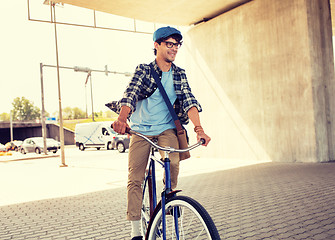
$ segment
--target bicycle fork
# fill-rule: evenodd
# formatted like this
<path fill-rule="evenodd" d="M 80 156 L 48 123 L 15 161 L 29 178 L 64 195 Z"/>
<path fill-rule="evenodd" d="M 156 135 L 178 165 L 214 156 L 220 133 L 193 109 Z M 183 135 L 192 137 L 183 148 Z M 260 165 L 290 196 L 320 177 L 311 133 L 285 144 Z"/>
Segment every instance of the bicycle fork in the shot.
<path fill-rule="evenodd" d="M 170 165 L 170 160 L 168 154 L 168 152 L 165 152 L 164 166 L 165 170 L 165 189 L 162 193 L 161 200 L 162 198 L 162 204 L 161 208 L 162 212 L 162 220 L 163 236 L 163 240 L 166 240 L 166 213 L 165 209 L 166 201 L 168 197 L 172 197 L 167 195 L 172 192 L 171 185 Z M 176 239 L 179 240 L 179 236 L 178 219 L 178 211 L 177 207 L 174 207 L 174 208 L 170 214 L 172 214 L 174 219 L 175 229 Z M 171 195 L 175 197 L 175 194 Z"/>

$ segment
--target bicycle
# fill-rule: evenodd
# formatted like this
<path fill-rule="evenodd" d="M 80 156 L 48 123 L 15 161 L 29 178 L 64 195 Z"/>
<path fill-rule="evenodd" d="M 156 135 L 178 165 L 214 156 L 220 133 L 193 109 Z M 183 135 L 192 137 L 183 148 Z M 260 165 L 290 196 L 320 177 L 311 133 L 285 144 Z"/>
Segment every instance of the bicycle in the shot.
<path fill-rule="evenodd" d="M 146 240 L 156 240 L 160 239 L 167 240 L 174 239 L 178 240 L 183 239 L 201 239 L 220 240 L 220 237 L 213 221 L 208 213 L 202 205 L 192 198 L 185 196 L 176 196 L 181 190 L 171 190 L 170 165 L 169 154 L 175 152 L 184 152 L 189 151 L 203 144 L 206 140 L 202 139 L 197 143 L 185 149 L 176 149 L 169 147 L 162 147 L 158 145 L 145 136 L 130 129 L 129 133 L 142 137 L 151 144 L 151 153 L 149 157 L 148 168 L 146 172 L 143 184 L 143 198 L 141 212 L 142 231 Z M 161 194 L 161 201 L 157 204 L 155 162 L 158 162 L 164 169 L 165 175 L 164 188 Z M 154 153 L 156 149 L 161 150 L 165 152 L 164 161 L 155 157 Z"/>

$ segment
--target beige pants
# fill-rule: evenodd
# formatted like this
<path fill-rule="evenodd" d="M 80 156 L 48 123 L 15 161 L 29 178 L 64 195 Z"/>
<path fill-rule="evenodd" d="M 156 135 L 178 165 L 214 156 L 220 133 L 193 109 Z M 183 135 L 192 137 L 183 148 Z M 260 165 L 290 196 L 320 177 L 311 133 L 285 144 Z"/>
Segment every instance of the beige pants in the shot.
<path fill-rule="evenodd" d="M 127 198 L 128 202 L 127 207 L 127 220 L 133 221 L 136 220 L 140 220 L 141 216 L 142 193 L 142 189 L 141 185 L 143 182 L 148 161 L 150 150 L 150 144 L 142 138 L 134 135 L 132 135 L 130 143 L 129 151 L 128 166 L 128 175 Z M 176 135 L 175 130 L 169 129 L 157 136 L 147 136 L 151 139 L 156 138 L 158 139 L 158 145 L 165 147 L 168 146 L 175 148 L 178 148 L 178 141 Z M 177 185 L 177 181 L 179 170 L 179 153 L 173 153 L 169 155 L 170 160 L 171 184 L 172 189 L 175 189 Z M 163 159 L 164 157 L 164 153 L 160 152 Z"/>

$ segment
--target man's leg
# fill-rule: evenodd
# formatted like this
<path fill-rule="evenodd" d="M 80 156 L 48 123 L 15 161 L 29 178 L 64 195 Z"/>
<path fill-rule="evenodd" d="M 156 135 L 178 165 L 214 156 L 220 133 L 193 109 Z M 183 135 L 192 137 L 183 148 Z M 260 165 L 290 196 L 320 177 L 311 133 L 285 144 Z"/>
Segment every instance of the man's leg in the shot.
<path fill-rule="evenodd" d="M 158 136 L 158 145 L 165 147 L 169 146 L 178 149 L 179 145 L 175 130 L 174 129 L 170 129 L 165 131 Z M 170 164 L 171 182 L 171 188 L 174 189 L 176 188 L 178 180 L 179 168 L 179 161 L 180 163 L 179 157 L 179 153 L 171 153 L 169 156 L 170 160 Z M 162 158 L 164 158 L 164 152 L 160 151 Z"/>
<path fill-rule="evenodd" d="M 142 189 L 141 185 L 144 179 L 145 171 L 147 164 L 150 151 L 150 144 L 148 143 L 140 137 L 133 135 L 131 138 L 129 150 L 128 161 L 128 175 L 127 198 L 127 220 L 130 220 L 132 224 L 132 232 L 131 234 L 132 238 L 141 235 L 140 228 L 141 209 L 142 199 Z"/>

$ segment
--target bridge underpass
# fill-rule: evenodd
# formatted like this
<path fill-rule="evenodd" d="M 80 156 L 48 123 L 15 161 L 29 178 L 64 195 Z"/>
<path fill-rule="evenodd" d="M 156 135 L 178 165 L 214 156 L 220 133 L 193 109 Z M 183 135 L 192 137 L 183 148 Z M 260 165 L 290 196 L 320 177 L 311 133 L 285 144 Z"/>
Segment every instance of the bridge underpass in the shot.
<path fill-rule="evenodd" d="M 13 140 L 23 140 L 29 137 L 42 137 L 42 127 L 41 123 L 37 122 L 13 122 Z M 10 122 L 0 122 L 0 143 L 5 144 L 11 140 L 10 127 Z M 46 123 L 46 130 L 47 134 L 46 137 L 55 139 L 55 140 L 59 141 L 59 126 L 54 123 Z M 64 129 L 64 135 L 65 145 L 71 145 L 75 144 L 74 141 L 74 132 L 68 129 Z"/>

